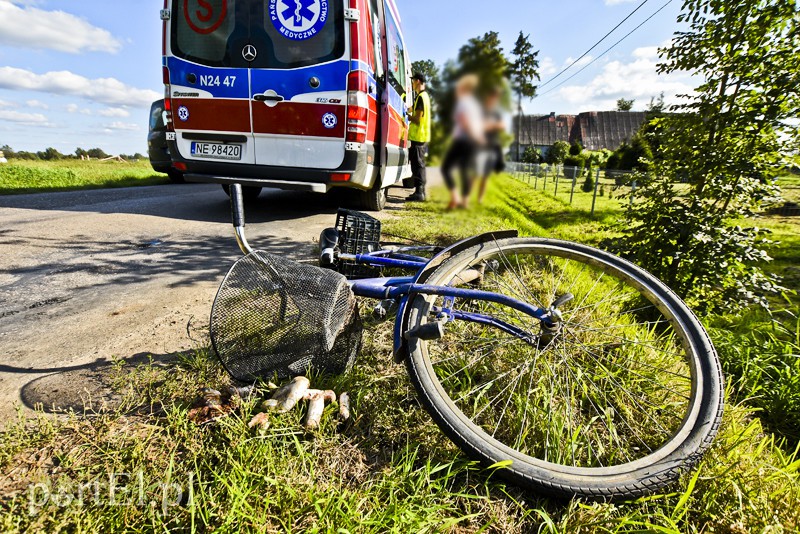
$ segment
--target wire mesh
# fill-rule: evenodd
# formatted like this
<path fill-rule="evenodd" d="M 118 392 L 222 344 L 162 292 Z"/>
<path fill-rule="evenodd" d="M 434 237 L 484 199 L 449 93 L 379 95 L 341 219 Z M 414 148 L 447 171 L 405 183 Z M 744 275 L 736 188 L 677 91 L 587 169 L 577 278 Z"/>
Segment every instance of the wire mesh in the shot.
<path fill-rule="evenodd" d="M 298 263 L 261 251 L 256 251 L 236 262 L 221 285 L 212 309 L 210 331 L 213 348 L 224 367 L 236 380 L 247 381 L 276 375 L 280 378 L 302 375 L 312 369 L 331 374 L 339 374 L 350 370 L 361 345 L 362 329 L 355 297 L 344 276 L 336 272 Z"/>

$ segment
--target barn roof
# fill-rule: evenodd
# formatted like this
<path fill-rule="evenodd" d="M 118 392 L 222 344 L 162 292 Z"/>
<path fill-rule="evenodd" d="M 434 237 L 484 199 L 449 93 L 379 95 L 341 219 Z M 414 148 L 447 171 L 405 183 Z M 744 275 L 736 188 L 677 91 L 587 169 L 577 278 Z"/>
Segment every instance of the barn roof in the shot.
<path fill-rule="evenodd" d="M 558 140 L 572 143 L 577 140 L 587 149 L 596 150 L 604 148 L 615 150 L 624 142 L 629 142 L 646 120 L 646 112 L 641 112 L 602 111 L 604 112 L 586 112 L 579 115 L 557 115 L 553 113 L 546 115 L 523 116 L 522 120 L 520 141 L 521 145 L 549 146 Z M 516 131 L 518 123 L 516 119 L 513 124 Z"/>
<path fill-rule="evenodd" d="M 624 142 L 629 142 L 638 131 L 646 120 L 646 112 L 632 112 L 606 111 L 604 112 L 593 112 L 583 113 L 578 116 L 581 143 L 588 150 L 598 150 L 604 148 L 615 150 Z"/>

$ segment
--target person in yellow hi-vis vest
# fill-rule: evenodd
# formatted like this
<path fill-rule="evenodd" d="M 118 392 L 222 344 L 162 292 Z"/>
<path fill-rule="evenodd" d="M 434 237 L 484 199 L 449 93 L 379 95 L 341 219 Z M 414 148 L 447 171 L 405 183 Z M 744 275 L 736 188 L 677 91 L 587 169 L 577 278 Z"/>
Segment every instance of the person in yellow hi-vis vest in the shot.
<path fill-rule="evenodd" d="M 412 170 L 412 178 L 414 182 L 415 192 L 405 200 L 412 201 L 426 201 L 426 159 L 429 143 L 431 139 L 431 103 L 430 96 L 426 90 L 426 80 L 424 75 L 416 72 L 412 77 L 413 87 L 415 94 L 414 106 L 410 113 L 410 119 L 409 138 L 411 142 L 410 155 L 410 162 Z"/>

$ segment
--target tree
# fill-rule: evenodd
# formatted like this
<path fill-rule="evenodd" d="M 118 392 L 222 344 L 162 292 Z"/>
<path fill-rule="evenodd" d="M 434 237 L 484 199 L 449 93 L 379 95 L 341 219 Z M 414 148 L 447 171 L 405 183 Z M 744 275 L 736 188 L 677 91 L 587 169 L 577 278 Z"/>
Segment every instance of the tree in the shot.
<path fill-rule="evenodd" d="M 637 134 L 633 138 L 630 145 L 624 143 L 618 151 L 618 157 L 617 168 L 622 170 L 646 172 L 650 170 L 653 157 L 651 149 L 646 139 L 642 136 Z"/>
<path fill-rule="evenodd" d="M 88 149 L 87 154 L 88 156 L 95 159 L 104 159 L 109 157 L 109 155 L 105 153 L 102 149 L 98 148 Z"/>
<path fill-rule="evenodd" d="M 623 98 L 618 99 L 616 104 L 617 106 L 617 111 L 622 111 L 624 112 L 631 111 L 635 103 L 635 100 L 631 99 L 630 100 Z"/>
<path fill-rule="evenodd" d="M 520 141 L 522 118 L 523 113 L 522 104 L 522 98 L 534 98 L 537 87 L 533 81 L 541 79 L 538 72 L 539 64 L 537 57 L 539 52 L 534 50 L 529 38 L 520 31 L 512 54 L 514 61 L 509 65 L 508 72 L 512 89 L 517 96 L 517 105 L 518 121 L 516 130 L 517 154 L 517 160 L 520 161 Z"/>
<path fill-rule="evenodd" d="M 13 148 L 8 145 L 2 145 L 4 146 L 0 147 L 0 152 L 2 152 L 7 159 L 12 159 L 16 157 L 16 153 L 13 149 Z"/>
<path fill-rule="evenodd" d="M 740 220 L 758 213 L 766 200 L 778 193 L 768 178 L 776 175 L 788 159 L 788 147 L 798 142 L 798 132 L 790 121 L 800 113 L 800 29 L 794 0 L 742 0 L 734 3 L 715 0 L 686 0 L 678 21 L 689 28 L 677 33 L 669 48 L 661 50 L 660 73 L 688 72 L 704 82 L 668 115 L 654 120 L 654 126 L 664 141 L 652 182 L 637 191 L 638 199 L 628 209 L 619 250 L 669 284 L 698 311 L 737 310 L 754 303 L 768 307 L 767 295 L 780 290 L 779 280 L 763 271 L 762 263 L 771 260 L 764 249 L 769 243 L 762 229 L 742 227 Z M 689 191 L 675 187 L 680 181 L 688 183 Z"/>
<path fill-rule="evenodd" d="M 78 159 L 82 159 L 88 157 L 88 152 L 84 149 L 79 147 L 74 151 L 75 155 Z"/>
<path fill-rule="evenodd" d="M 63 159 L 64 155 L 62 154 L 56 149 L 52 147 L 50 147 L 41 152 L 36 152 L 39 159 L 47 161 L 53 161 Z"/>
<path fill-rule="evenodd" d="M 666 109 L 666 105 L 664 99 L 665 94 L 662 90 L 658 98 L 652 97 L 646 109 L 648 116 L 661 116 Z"/>
<path fill-rule="evenodd" d="M 448 62 L 443 69 L 443 80 L 448 88 L 439 103 L 439 108 L 441 121 L 446 131 L 452 130 L 452 115 L 455 103 L 455 98 L 452 88 L 460 77 L 467 74 L 476 74 L 481 82 L 478 89 L 479 95 L 486 95 L 495 88 L 504 86 L 509 64 L 504 52 L 497 32 L 488 32 L 482 36 L 471 38 L 465 45 L 460 48 L 457 62 Z"/>
<path fill-rule="evenodd" d="M 576 140 L 570 146 L 569 151 L 569 155 L 574 156 L 579 156 L 581 155 L 583 151 L 583 147 L 581 143 L 580 142 Z"/>
<path fill-rule="evenodd" d="M 542 158 L 541 151 L 533 146 L 528 146 L 525 151 L 523 155 L 521 160 L 523 163 L 534 164 L 538 164 L 542 162 Z"/>
<path fill-rule="evenodd" d="M 569 143 L 562 141 L 557 141 L 549 148 L 546 158 L 546 162 L 549 164 L 560 164 L 564 162 L 565 158 L 569 155 L 570 147 Z"/>

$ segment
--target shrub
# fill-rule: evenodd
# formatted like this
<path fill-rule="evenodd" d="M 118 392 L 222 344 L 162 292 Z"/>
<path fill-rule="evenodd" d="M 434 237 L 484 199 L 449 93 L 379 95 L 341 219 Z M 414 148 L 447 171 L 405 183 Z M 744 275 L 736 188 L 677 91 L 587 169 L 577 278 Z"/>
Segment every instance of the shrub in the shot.
<path fill-rule="evenodd" d="M 569 154 L 570 147 L 568 143 L 564 141 L 556 141 L 550 148 L 547 154 L 546 163 L 551 164 L 560 164 L 564 162 L 564 160 Z"/>
<path fill-rule="evenodd" d="M 541 151 L 533 146 L 528 146 L 525 151 L 522 157 L 522 162 L 530 164 L 536 164 L 540 163 L 543 159 L 541 153 Z"/>
<path fill-rule="evenodd" d="M 574 156 L 580 156 L 584 150 L 583 147 L 579 141 L 575 141 L 570 147 L 569 151 L 569 155 Z"/>
<path fill-rule="evenodd" d="M 592 173 L 588 174 L 582 186 L 582 190 L 585 192 L 589 193 L 593 191 L 595 187 L 595 182 L 591 174 Z"/>
<path fill-rule="evenodd" d="M 574 156 L 570 155 L 565 158 L 563 162 L 565 167 L 575 167 L 579 169 L 579 172 L 582 171 L 586 163 L 583 157 L 579 156 Z"/>

